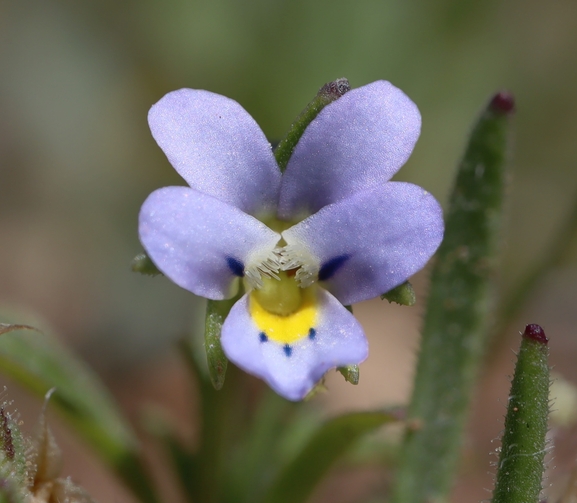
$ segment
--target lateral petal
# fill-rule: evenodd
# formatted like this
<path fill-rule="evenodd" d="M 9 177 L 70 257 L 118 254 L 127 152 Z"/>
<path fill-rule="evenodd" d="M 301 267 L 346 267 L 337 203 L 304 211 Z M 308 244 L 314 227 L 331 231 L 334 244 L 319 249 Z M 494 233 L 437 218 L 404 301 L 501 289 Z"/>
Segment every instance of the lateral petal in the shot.
<path fill-rule="evenodd" d="M 266 137 L 252 117 L 235 101 L 220 95 L 203 90 L 181 89 L 166 95 L 150 109 L 148 117 L 150 128 L 155 139 L 173 166 L 192 188 L 230 204 L 252 215 L 274 212 L 277 202 L 281 175 Z"/>
<path fill-rule="evenodd" d="M 443 237 L 444 225 L 441 207 L 431 194 L 416 185 L 402 182 L 387 182 L 383 187 L 358 193 L 349 198 L 323 208 L 315 214 L 282 233 L 283 237 L 289 246 L 295 246 L 308 251 L 316 262 L 316 269 L 321 285 L 332 293 L 341 303 L 348 305 L 375 297 L 402 283 L 423 267 L 437 249 Z"/>
<path fill-rule="evenodd" d="M 236 293 L 238 280 L 243 274 L 247 264 L 271 253 L 281 236 L 255 218 L 226 203 L 188 187 L 165 187 L 152 193 L 143 204 L 139 217 L 139 235 L 144 248 L 157 267 L 176 284 L 200 296 L 216 300 L 232 297 Z"/>
<path fill-rule="evenodd" d="M 266 381 L 279 395 L 294 401 L 302 400 L 312 389 L 327 371 L 333 368 L 360 363 L 365 360 L 368 354 L 368 344 L 360 324 L 331 294 L 318 287 L 316 293 L 316 321 L 307 336 L 289 344 L 284 344 L 267 337 L 266 332 L 251 315 L 250 304 L 250 293 L 243 296 L 232 308 L 222 328 L 221 342 L 226 355 L 231 361 L 244 370 Z"/>
<path fill-rule="evenodd" d="M 402 91 L 385 81 L 378 81 L 371 84 L 352 90 L 323 109 L 307 128 L 297 144 L 282 179 L 278 214 L 279 218 L 289 220 L 313 214 L 324 206 L 341 200 L 357 192 L 374 188 L 389 180 L 407 160 L 420 134 L 421 118 L 417 107 Z"/>

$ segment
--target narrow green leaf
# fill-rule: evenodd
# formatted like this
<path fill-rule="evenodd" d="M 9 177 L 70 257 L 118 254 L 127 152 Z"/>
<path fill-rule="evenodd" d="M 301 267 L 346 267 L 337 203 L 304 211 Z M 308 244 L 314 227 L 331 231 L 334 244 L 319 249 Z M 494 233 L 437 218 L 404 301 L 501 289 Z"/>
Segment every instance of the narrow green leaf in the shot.
<path fill-rule="evenodd" d="M 293 151 L 306 128 L 324 107 L 339 98 L 351 89 L 347 79 L 341 78 L 326 84 L 320 89 L 315 97 L 307 106 L 292 125 L 287 135 L 279 144 L 275 150 L 275 157 L 282 173 L 285 170 Z"/>
<path fill-rule="evenodd" d="M 156 266 L 149 257 L 146 253 L 141 253 L 134 257 L 131 264 L 131 268 L 133 272 L 137 272 L 146 275 L 154 276 L 157 275 L 161 275 L 162 273 Z"/>
<path fill-rule="evenodd" d="M 386 299 L 390 303 L 394 302 L 400 305 L 413 306 L 416 302 L 416 294 L 410 282 L 406 281 L 404 283 L 381 295 L 382 300 Z"/>
<path fill-rule="evenodd" d="M 41 334 L 30 330 L 21 329 L 0 335 L 0 371 L 7 375 L 39 396 L 44 396 L 49 388 L 56 388 L 51 402 L 110 467 L 116 471 L 119 475 L 143 502 L 152 503 L 156 502 L 150 480 L 144 470 L 139 456 L 137 440 L 130 427 L 97 377 L 91 370 L 47 332 Z"/>
<path fill-rule="evenodd" d="M 393 503 L 421 503 L 425 501 L 445 501 L 451 487 L 461 444 L 461 436 L 478 365 L 488 338 L 494 294 L 492 280 L 495 273 L 504 194 L 508 120 L 513 104 L 512 96 L 500 92 L 491 101 L 477 122 L 457 174 L 456 183 L 451 196 L 446 222 L 446 232 L 433 269 L 413 394 L 408 411 L 408 419 L 421 426 L 407 431 L 392 499 Z"/>
<path fill-rule="evenodd" d="M 497 474 L 492 503 L 537 503 L 542 489 L 542 483 L 549 409 L 549 389 L 550 379 L 548 362 L 548 340 L 541 326 L 531 324 L 526 327 L 523 336 L 512 383 L 507 408 L 507 412 L 501 450 L 497 467 Z"/>
<path fill-rule="evenodd" d="M 323 424 L 301 451 L 281 472 L 272 485 L 265 499 L 265 503 L 301 503 L 305 502 L 313 490 L 334 463 L 354 445 L 356 441 L 364 435 L 387 423 L 399 420 L 395 414 L 387 412 L 361 412 L 344 415 L 330 420 Z"/>

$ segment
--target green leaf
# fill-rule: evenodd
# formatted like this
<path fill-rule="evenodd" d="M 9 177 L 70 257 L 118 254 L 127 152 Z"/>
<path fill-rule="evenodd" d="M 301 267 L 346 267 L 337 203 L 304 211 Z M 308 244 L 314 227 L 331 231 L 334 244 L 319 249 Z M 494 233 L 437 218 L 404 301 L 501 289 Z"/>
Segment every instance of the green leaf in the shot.
<path fill-rule="evenodd" d="M 11 331 L 0 336 L 0 371 L 7 375 L 39 396 L 44 396 L 50 388 L 56 388 L 50 403 L 59 410 L 75 429 L 93 448 L 99 455 L 126 483 L 144 502 L 153 503 L 157 501 L 154 495 L 149 478 L 145 472 L 140 459 L 137 439 L 110 396 L 96 375 L 82 362 L 47 332 L 41 334 L 32 330 L 19 328 Z"/>
<path fill-rule="evenodd" d="M 548 341 L 542 328 L 537 325 L 527 325 L 522 340 L 509 396 L 505 425 L 492 503 L 537 503 L 540 499 L 544 466 L 546 438 L 548 427 L 550 370 L 548 364 Z"/>
<path fill-rule="evenodd" d="M 507 135 L 513 103 L 511 95 L 499 93 L 492 100 L 482 114 L 474 128 L 467 148 L 458 170 L 455 186 L 451 194 L 444 240 L 439 249 L 433 270 L 412 399 L 408 411 L 408 420 L 421 426 L 407 432 L 392 498 L 393 503 L 421 503 L 425 501 L 445 501 L 451 486 L 461 445 L 461 436 L 477 369 L 488 339 L 494 294 L 492 279 L 495 275 L 504 195 Z"/>
<path fill-rule="evenodd" d="M 385 424 L 399 419 L 395 414 L 387 412 L 361 412 L 344 415 L 330 420 L 323 424 L 299 453 L 281 472 L 272 485 L 265 499 L 265 503 L 304 503 L 318 483 L 334 463 L 352 447 L 359 438 Z"/>
<path fill-rule="evenodd" d="M 320 89 L 315 97 L 307 106 L 292 125 L 287 135 L 279 144 L 275 150 L 275 157 L 282 173 L 285 170 L 293 151 L 306 128 L 324 107 L 331 103 L 339 98 L 351 89 L 347 79 L 341 78 L 326 84 Z"/>
<path fill-rule="evenodd" d="M 410 282 L 406 280 L 406 282 L 381 295 L 382 300 L 386 299 L 390 303 L 394 302 L 400 305 L 413 306 L 416 302 L 416 294 Z"/>

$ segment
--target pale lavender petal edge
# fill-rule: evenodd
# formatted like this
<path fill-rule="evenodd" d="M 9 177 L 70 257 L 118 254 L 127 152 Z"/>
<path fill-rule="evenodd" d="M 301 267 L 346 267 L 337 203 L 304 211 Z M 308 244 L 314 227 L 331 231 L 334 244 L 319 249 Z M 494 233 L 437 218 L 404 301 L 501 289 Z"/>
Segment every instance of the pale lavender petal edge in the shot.
<path fill-rule="evenodd" d="M 306 129 L 295 148 L 282 179 L 278 214 L 280 218 L 289 220 L 314 213 L 326 205 L 337 202 L 357 192 L 372 189 L 388 181 L 408 159 L 420 134 L 421 118 L 417 107 L 402 91 L 386 81 L 379 81 L 352 90 L 322 110 Z"/>
<path fill-rule="evenodd" d="M 244 108 L 234 100 L 203 90 L 181 89 L 167 94 L 151 108 L 148 117 L 151 132 L 172 165 L 192 188 L 235 206 L 250 214 L 272 213 L 276 208 L 281 176 L 269 142 L 257 124 Z"/>

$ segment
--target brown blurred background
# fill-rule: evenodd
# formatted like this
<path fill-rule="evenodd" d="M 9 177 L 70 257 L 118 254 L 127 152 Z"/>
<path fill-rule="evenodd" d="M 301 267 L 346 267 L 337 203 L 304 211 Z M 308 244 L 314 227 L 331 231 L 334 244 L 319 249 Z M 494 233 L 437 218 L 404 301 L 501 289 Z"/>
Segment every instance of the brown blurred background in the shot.
<path fill-rule="evenodd" d="M 178 336 L 202 323 L 202 302 L 161 278 L 152 279 L 130 273 L 130 259 L 141 250 L 136 231 L 138 208 L 149 192 L 161 186 L 181 183 L 150 135 L 146 120 L 147 109 L 165 93 L 181 87 L 204 88 L 236 99 L 254 116 L 271 140 L 280 139 L 294 118 L 324 82 L 345 76 L 355 88 L 378 79 L 388 79 L 407 93 L 420 107 L 424 129 L 413 156 L 397 177 L 427 187 L 444 205 L 455 167 L 474 117 L 493 92 L 506 88 L 516 95 L 510 191 L 500 287 L 504 297 L 534 262 L 542 256 L 577 195 L 577 4 L 572 1 L 507 0 L 478 2 L 455 0 L 359 0 L 355 2 L 320 0 L 212 0 L 5 0 L 0 6 L 0 304 L 22 306 L 40 315 L 101 374 L 134 417 L 144 400 L 162 401 L 173 410 L 184 432 L 189 430 L 189 393 L 182 368 L 171 347 Z M 482 488 L 490 488 L 489 453 L 500 430 L 517 331 L 530 322 L 541 323 L 552 340 L 552 363 L 569 381 L 577 382 L 576 279 L 575 250 L 539 284 L 525 309 L 487 360 L 480 391 L 475 398 L 461 481 L 454 499 L 468 503 L 488 497 Z M 339 375 L 329 377 L 330 392 L 319 400 L 331 411 L 404 402 L 409 392 L 422 308 L 400 308 L 375 300 L 355 308 L 371 339 L 372 349 L 357 388 L 345 385 Z M 58 429 L 70 454 L 67 469 L 101 501 L 131 502 L 129 495 L 117 489 L 97 463 L 81 454 L 74 439 Z M 567 435 L 551 478 L 563 478 L 577 442 Z M 25 420 L 33 420 L 38 402 L 22 397 L 17 403 Z M 416 279 L 422 306 L 426 288 L 426 272 Z M 353 502 L 357 499 L 343 490 L 332 501 Z M 376 481 L 366 474 L 360 485 L 367 490 Z"/>

